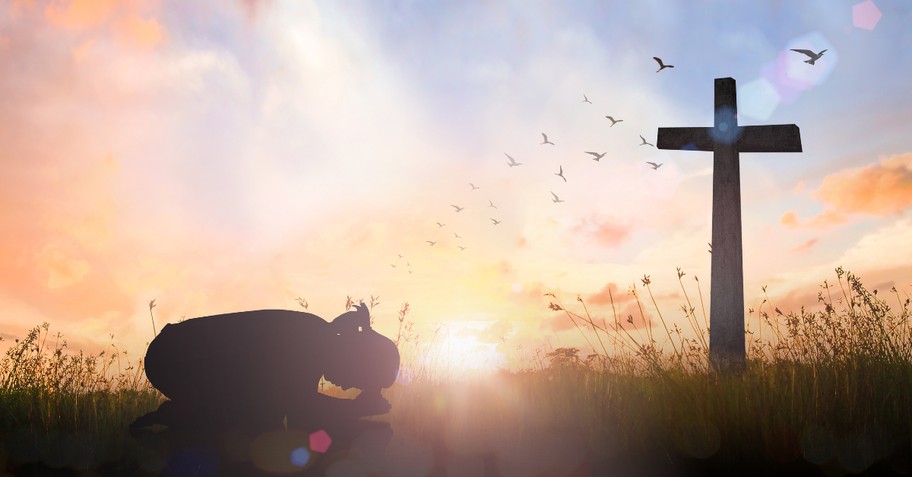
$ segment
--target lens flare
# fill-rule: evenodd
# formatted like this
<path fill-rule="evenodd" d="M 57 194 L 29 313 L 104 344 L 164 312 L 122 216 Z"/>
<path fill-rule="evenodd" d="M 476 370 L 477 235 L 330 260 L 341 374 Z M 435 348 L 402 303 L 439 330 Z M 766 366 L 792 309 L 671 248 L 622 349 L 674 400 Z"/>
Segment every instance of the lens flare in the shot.
<path fill-rule="evenodd" d="M 739 114 L 758 120 L 766 120 L 770 118 L 780 103 L 780 97 L 775 87 L 765 78 L 759 78 L 742 85 L 738 90 Z"/>
<path fill-rule="evenodd" d="M 326 431 L 321 429 L 310 434 L 309 439 L 309 444 L 311 451 L 319 453 L 326 453 L 332 443 L 332 439 Z"/>
<path fill-rule="evenodd" d="M 299 467 L 305 467 L 308 463 L 310 459 L 310 452 L 306 448 L 302 447 L 298 447 L 291 452 L 290 458 L 292 465 Z"/>
<path fill-rule="evenodd" d="M 878 7 L 874 4 L 872 0 L 866 0 L 852 6 L 852 13 L 853 25 L 857 28 L 868 30 L 873 30 L 881 18 L 882 14 Z"/>

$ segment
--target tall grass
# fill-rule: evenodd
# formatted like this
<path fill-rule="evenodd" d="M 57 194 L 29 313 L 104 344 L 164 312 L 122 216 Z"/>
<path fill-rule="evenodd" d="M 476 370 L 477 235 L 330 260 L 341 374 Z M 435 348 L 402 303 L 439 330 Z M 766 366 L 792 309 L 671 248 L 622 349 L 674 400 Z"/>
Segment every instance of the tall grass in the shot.
<path fill-rule="evenodd" d="M 126 351 L 120 351 L 114 343 L 98 354 L 70 353 L 60 333 L 52 334 L 48 322 L 30 329 L 24 338 L 15 340 L 0 362 L 0 451 L 15 463 L 42 462 L 53 467 L 95 468 L 118 461 L 138 451 L 138 447 L 124 438 L 124 430 L 133 419 L 157 406 L 163 397 L 150 386 L 144 375 L 141 360 L 131 362 Z"/>
<path fill-rule="evenodd" d="M 839 268 L 836 283 L 823 282 L 816 305 L 785 314 L 766 299 L 759 310 L 749 310 L 747 366 L 743 373 L 719 374 L 708 368 L 709 335 L 702 292 L 695 277 L 696 291 L 687 291 L 681 270 L 677 273 L 683 294 L 683 329 L 667 320 L 654 297 L 648 275 L 641 280 L 642 288 L 630 288 L 642 317 L 620 316 L 611 296 L 612 321 L 594 318 L 581 297 L 573 310 L 551 293 L 549 309 L 564 312 L 590 350 L 583 358 L 577 348 L 559 348 L 546 353 L 550 367 L 496 375 L 483 391 L 465 392 L 465 384 L 425 383 L 398 392 L 397 404 L 407 404 L 400 414 L 395 403 L 392 418 L 401 426 L 429 436 L 465 432 L 478 436 L 497 434 L 491 427 L 506 426 L 513 440 L 531 432 L 553 433 L 555 429 L 573 429 L 584 435 L 590 453 L 603 458 L 637 452 L 668 459 L 709 459 L 715 466 L 762 462 L 825 467 L 834 472 L 857 472 L 892 465 L 912 472 L 912 334 L 909 327 L 910 298 L 893 287 L 887 294 L 866 289 L 860 278 Z M 632 326 L 645 320 L 649 309 L 657 319 L 646 328 Z"/>

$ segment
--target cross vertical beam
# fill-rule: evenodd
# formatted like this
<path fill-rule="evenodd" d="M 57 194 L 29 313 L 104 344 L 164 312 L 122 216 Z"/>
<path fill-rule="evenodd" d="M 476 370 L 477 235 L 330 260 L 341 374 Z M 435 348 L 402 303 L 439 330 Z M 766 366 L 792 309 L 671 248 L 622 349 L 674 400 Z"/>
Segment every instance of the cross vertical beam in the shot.
<path fill-rule="evenodd" d="M 713 365 L 720 369 L 742 369 L 746 363 L 743 282 L 742 231 L 741 217 L 739 153 L 735 146 L 737 133 L 736 100 L 735 82 L 732 78 L 715 79 L 715 109 L 714 132 L 710 134 L 715 140 L 713 156 L 713 181 L 712 242 L 710 309 L 710 358 Z"/>
<path fill-rule="evenodd" d="M 795 124 L 739 127 L 737 117 L 736 81 L 731 78 L 716 78 L 714 96 L 714 127 L 658 128 L 656 147 L 662 149 L 713 151 L 713 184 L 710 334 L 710 364 L 719 371 L 739 371 L 744 369 L 746 362 L 743 279 L 743 270 L 739 152 L 801 152 L 800 131 Z"/>

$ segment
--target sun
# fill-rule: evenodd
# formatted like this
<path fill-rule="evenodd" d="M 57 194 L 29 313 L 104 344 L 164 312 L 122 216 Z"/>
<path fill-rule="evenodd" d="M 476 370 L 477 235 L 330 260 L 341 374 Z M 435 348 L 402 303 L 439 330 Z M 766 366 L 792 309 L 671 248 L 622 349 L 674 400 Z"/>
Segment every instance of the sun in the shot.
<path fill-rule="evenodd" d="M 480 340 L 471 334 L 466 333 L 467 327 L 461 329 L 450 327 L 443 335 L 442 339 L 429 352 L 427 357 L 429 365 L 445 375 L 450 376 L 489 374 L 501 369 L 505 363 L 505 356 L 497 350 L 497 344 Z"/>

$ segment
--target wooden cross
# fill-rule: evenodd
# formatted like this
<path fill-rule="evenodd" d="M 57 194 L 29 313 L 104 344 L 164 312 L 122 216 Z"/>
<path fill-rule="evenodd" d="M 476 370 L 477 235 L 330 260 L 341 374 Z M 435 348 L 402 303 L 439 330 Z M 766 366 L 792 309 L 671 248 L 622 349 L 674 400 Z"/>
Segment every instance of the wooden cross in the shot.
<path fill-rule="evenodd" d="M 660 149 L 713 151 L 713 188 L 711 260 L 710 353 L 710 364 L 720 371 L 741 371 L 745 365 L 745 342 L 740 181 L 739 152 L 802 152 L 799 129 L 795 124 L 754 126 L 739 126 L 737 120 L 737 106 L 735 80 L 731 78 L 715 78 L 715 118 L 713 127 L 658 128 L 656 147 Z"/>

